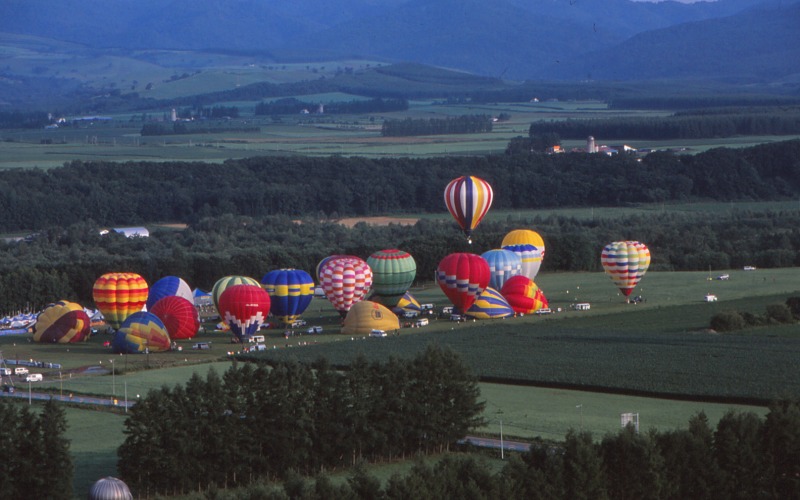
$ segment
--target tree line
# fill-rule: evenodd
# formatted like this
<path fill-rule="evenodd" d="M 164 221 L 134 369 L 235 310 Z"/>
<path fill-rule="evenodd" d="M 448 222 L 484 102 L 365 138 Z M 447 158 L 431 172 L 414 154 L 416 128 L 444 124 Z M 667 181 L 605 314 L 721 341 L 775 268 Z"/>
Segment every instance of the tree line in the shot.
<path fill-rule="evenodd" d="M 28 405 L 19 405 L 4 398 L 0 402 L 0 418 L 3 428 L 0 438 L 0 498 L 30 498 L 73 499 L 72 485 L 73 469 L 73 461 L 69 451 L 70 444 L 65 435 L 67 428 L 65 413 L 61 406 L 52 399 L 48 400 L 40 413 L 32 412 Z"/>
<path fill-rule="evenodd" d="M 462 134 L 491 132 L 493 123 L 490 115 L 464 115 L 456 117 L 450 117 L 443 119 L 422 119 L 406 118 L 401 120 L 393 119 L 384 121 L 381 130 L 381 135 L 385 137 L 411 136 L 418 135 Z"/>
<path fill-rule="evenodd" d="M 192 123 L 177 121 L 170 124 L 156 122 L 150 123 L 145 123 L 140 130 L 140 135 L 145 136 L 183 135 L 190 134 L 209 134 L 227 132 L 252 133 L 258 133 L 261 131 L 260 127 L 254 126 L 243 126 L 234 124 L 229 126 L 209 126 L 203 123 Z"/>
<path fill-rule="evenodd" d="M 645 140 L 719 138 L 747 135 L 793 135 L 800 134 L 800 108 L 792 108 L 768 113 L 764 110 L 703 113 L 677 113 L 670 116 L 596 119 L 569 119 L 562 121 L 540 121 L 532 123 L 529 129 L 529 137 L 547 134 L 557 134 L 564 139 L 581 139 L 592 136 L 614 139 Z"/>
<path fill-rule="evenodd" d="M 329 114 L 352 114 L 403 111 L 408 109 L 408 103 L 407 99 L 376 98 L 365 100 L 354 100 L 347 102 L 329 102 L 324 105 L 324 113 Z M 279 99 L 269 102 L 261 102 L 256 104 L 254 114 L 259 115 L 297 114 L 305 110 L 313 112 L 319 104 L 302 101 L 293 97 Z"/>
<path fill-rule="evenodd" d="M 431 346 L 411 360 L 394 359 L 382 364 L 359 358 L 340 372 L 321 358 L 313 367 L 294 363 L 255 366 L 251 363 L 233 366 L 221 377 L 211 370 L 204 379 L 196 374 L 183 386 L 152 391 L 133 407 L 125 424 L 126 439 L 119 449 L 118 471 L 129 486 L 141 495 L 178 494 L 201 488 L 245 485 L 259 479 L 285 478 L 290 471 L 310 475 L 367 461 L 388 460 L 447 450 L 472 428 L 482 425 L 482 405 L 476 379 L 453 351 Z"/>

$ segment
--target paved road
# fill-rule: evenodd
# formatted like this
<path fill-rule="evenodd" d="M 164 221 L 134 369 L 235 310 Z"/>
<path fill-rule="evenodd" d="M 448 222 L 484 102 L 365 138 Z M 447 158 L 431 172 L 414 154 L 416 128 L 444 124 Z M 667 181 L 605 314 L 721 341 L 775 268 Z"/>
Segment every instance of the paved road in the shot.
<path fill-rule="evenodd" d="M 14 393 L 0 392 L 0 397 L 12 397 L 21 399 L 40 400 L 45 401 L 51 399 L 67 402 L 80 404 L 106 406 L 118 406 L 124 408 L 131 408 L 136 402 L 129 399 L 127 402 L 121 399 L 92 397 L 88 396 L 74 396 L 49 393 L 28 392 L 27 388 L 23 388 L 18 386 Z"/>

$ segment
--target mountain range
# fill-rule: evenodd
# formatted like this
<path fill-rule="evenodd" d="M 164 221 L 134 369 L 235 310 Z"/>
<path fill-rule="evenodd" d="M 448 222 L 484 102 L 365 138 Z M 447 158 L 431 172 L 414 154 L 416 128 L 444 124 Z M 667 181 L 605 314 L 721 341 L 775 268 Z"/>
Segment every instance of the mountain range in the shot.
<path fill-rule="evenodd" d="M 3 0 L 0 33 L 41 37 L 106 51 L 130 51 L 160 49 L 246 54 L 277 62 L 359 59 L 389 63 L 413 62 L 509 80 L 660 80 L 683 79 L 780 84 L 800 82 L 800 0 L 722 0 L 692 3 L 615 0 L 358 0 L 76 0 Z M 13 48 L 5 46 L 0 36 L 0 73 Z"/>

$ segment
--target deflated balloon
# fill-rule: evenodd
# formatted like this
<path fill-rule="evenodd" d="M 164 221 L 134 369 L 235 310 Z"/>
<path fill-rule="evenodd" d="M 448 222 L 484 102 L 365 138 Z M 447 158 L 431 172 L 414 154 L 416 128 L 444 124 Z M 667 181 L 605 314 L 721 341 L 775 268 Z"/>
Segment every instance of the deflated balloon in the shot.
<path fill-rule="evenodd" d="M 149 289 L 147 282 L 140 275 L 133 273 L 107 273 L 98 278 L 93 287 L 93 297 L 96 305 L 103 315 L 107 324 L 117 330 L 126 318 L 132 314 L 142 310 L 146 303 Z"/>
<path fill-rule="evenodd" d="M 651 258 L 649 250 L 646 245 L 637 241 L 616 241 L 605 246 L 601 255 L 601 262 L 604 269 L 625 297 L 629 296 L 649 267 Z"/>
<path fill-rule="evenodd" d="M 416 276 L 416 263 L 413 257 L 407 252 L 396 249 L 387 249 L 373 253 L 366 261 L 372 271 L 373 278 L 372 289 L 374 295 L 371 300 L 377 301 L 388 307 L 394 307 L 413 282 Z"/>
<path fill-rule="evenodd" d="M 444 200 L 449 212 L 460 226 L 466 236 L 470 238 L 472 232 L 485 216 L 489 210 L 493 200 L 493 191 L 489 183 L 475 176 L 463 176 L 450 181 L 446 187 L 444 193 Z"/>
<path fill-rule="evenodd" d="M 80 304 L 67 301 L 61 301 L 49 305 L 38 315 L 37 320 L 33 327 L 33 338 L 34 342 L 51 343 L 71 343 L 80 342 L 88 338 L 91 330 L 89 317 Z"/>
<path fill-rule="evenodd" d="M 521 258 L 522 270 L 521 274 L 533 280 L 536 278 L 542 263 L 545 253 L 544 241 L 540 235 L 534 231 L 525 229 L 520 229 L 509 232 L 504 238 L 501 244 L 502 248 L 516 253 Z"/>
<path fill-rule="evenodd" d="M 150 312 L 140 311 L 132 314 L 124 321 L 114 336 L 111 346 L 113 353 L 128 354 L 150 352 L 163 352 L 171 349 L 171 341 L 165 326 L 159 318 Z"/>
<path fill-rule="evenodd" d="M 540 309 L 548 307 L 547 300 L 539 287 L 531 280 L 527 277 L 522 275 L 513 277 L 507 281 L 501 290 L 502 295 L 506 298 L 511 308 L 518 314 L 530 314 Z"/>
<path fill-rule="evenodd" d="M 456 308 L 463 312 L 467 311 L 474 302 L 479 294 L 488 286 L 490 279 L 489 265 L 482 257 L 469 253 L 454 253 L 445 257 L 439 264 L 436 275 L 437 283 Z"/>
<path fill-rule="evenodd" d="M 396 305 L 396 306 L 391 310 L 397 314 L 408 313 L 414 313 L 418 314 L 422 312 L 421 306 L 415 297 L 408 292 L 406 292 L 400 299 Z"/>
<path fill-rule="evenodd" d="M 361 335 L 368 334 L 373 330 L 382 330 L 387 333 L 393 331 L 399 330 L 400 326 L 398 317 L 394 313 L 384 306 L 375 302 L 363 300 L 352 307 L 345 317 L 341 333 L 351 335 Z"/>
<path fill-rule="evenodd" d="M 491 287 L 487 287 L 477 298 L 470 308 L 466 311 L 465 315 L 478 319 L 496 319 L 510 316 L 515 313 L 507 301 L 498 291 Z"/>
<path fill-rule="evenodd" d="M 188 284 L 181 278 L 174 276 L 167 276 L 158 280 L 150 287 L 146 305 L 148 312 L 161 299 L 168 296 L 178 296 L 183 298 L 194 304 L 194 295 L 192 290 Z"/>
<path fill-rule="evenodd" d="M 298 319 L 311 303 L 314 293 L 314 283 L 310 275 L 306 271 L 294 269 L 281 269 L 272 271 L 263 276 L 261 282 L 263 287 L 270 297 L 272 315 L 285 324 L 289 324 Z"/>
<path fill-rule="evenodd" d="M 265 322 L 270 310 L 270 298 L 267 292 L 258 285 L 242 284 L 229 287 L 221 294 L 219 303 L 220 315 L 225 323 L 229 326 L 231 331 L 240 342 L 247 342 L 260 328 Z"/>
<path fill-rule="evenodd" d="M 325 262 L 320 269 L 320 285 L 328 299 L 341 316 L 345 316 L 352 306 L 365 298 L 372 285 L 373 278 L 370 266 L 363 260 L 357 257 L 338 257 Z"/>
<path fill-rule="evenodd" d="M 181 339 L 189 339 L 194 337 L 197 333 L 200 327 L 199 315 L 197 310 L 192 303 L 183 297 L 177 296 L 166 296 L 155 303 L 149 311 L 159 318 L 165 326 L 170 338 L 174 340 Z"/>

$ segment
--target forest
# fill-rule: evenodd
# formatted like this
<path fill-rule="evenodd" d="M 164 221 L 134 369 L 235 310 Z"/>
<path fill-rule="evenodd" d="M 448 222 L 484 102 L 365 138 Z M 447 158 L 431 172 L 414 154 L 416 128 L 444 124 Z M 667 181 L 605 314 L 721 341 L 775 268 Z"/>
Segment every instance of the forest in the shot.
<path fill-rule="evenodd" d="M 443 119 L 416 119 L 408 118 L 401 120 L 390 120 L 384 121 L 381 131 L 382 136 L 389 137 L 423 135 L 460 134 L 491 132 L 492 128 L 492 117 L 485 115 L 474 115 L 472 116 L 462 116 Z"/>

